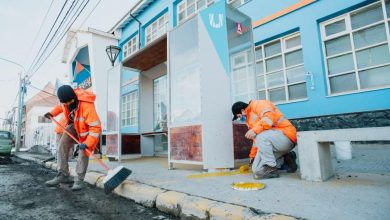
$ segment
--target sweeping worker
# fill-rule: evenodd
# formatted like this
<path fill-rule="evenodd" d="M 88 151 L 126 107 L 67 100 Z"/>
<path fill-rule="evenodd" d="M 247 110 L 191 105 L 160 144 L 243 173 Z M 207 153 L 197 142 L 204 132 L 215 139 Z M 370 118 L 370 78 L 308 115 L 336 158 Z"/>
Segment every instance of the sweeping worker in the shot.
<path fill-rule="evenodd" d="M 51 118 L 63 113 L 66 123 L 66 130 L 77 138 L 82 143 L 77 146 L 80 150 L 78 155 L 76 169 L 77 176 L 75 179 L 71 190 L 80 190 L 85 187 L 83 182 L 88 165 L 89 155 L 85 150 L 87 147 L 92 153 L 99 141 L 99 137 L 101 132 L 101 123 L 95 109 L 94 102 L 96 97 L 93 93 L 80 89 L 74 89 L 68 85 L 62 85 L 57 92 L 57 96 L 61 104 L 54 107 L 52 111 L 45 114 L 45 118 Z M 70 177 L 68 161 L 69 161 L 69 153 L 76 142 L 64 132 L 60 138 L 57 156 L 58 160 L 58 174 L 54 179 L 50 180 L 45 183 L 48 186 L 56 186 L 61 183 L 69 183 L 73 182 Z"/>
<path fill-rule="evenodd" d="M 297 140 L 296 133 L 296 128 L 292 125 L 290 121 L 286 119 L 276 106 L 271 102 L 267 100 L 253 100 L 248 103 L 242 102 L 237 102 L 232 105 L 233 121 L 239 118 L 246 118 L 245 122 L 249 129 L 245 136 L 246 138 L 254 140 L 254 149 L 258 152 L 254 153 L 252 150 L 250 155 L 254 156 L 252 164 L 252 169 L 255 179 L 263 179 L 279 177 L 277 166 L 277 160 L 281 165 L 281 158 L 283 158 L 288 167 L 288 172 L 295 172 L 297 168 L 297 165 L 295 161 L 296 157 L 295 153 L 291 151 L 295 145 Z"/>

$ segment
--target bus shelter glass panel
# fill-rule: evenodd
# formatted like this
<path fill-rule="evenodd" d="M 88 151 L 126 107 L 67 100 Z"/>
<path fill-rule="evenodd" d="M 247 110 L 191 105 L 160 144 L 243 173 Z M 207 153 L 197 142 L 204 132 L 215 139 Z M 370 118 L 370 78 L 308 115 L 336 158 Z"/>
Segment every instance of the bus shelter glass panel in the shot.
<path fill-rule="evenodd" d="M 171 99 L 170 120 L 172 126 L 179 125 L 185 125 L 199 123 L 201 115 L 200 71 L 198 48 L 198 19 L 194 18 L 184 24 L 179 28 L 171 32 L 169 41 L 170 47 L 170 94 Z"/>
<path fill-rule="evenodd" d="M 120 151 L 121 142 L 120 138 L 120 91 L 121 85 L 120 87 L 121 77 L 121 66 L 117 65 L 108 71 L 107 92 L 107 128 L 105 132 L 106 136 L 106 152 L 107 156 L 119 157 L 121 152 Z"/>
<path fill-rule="evenodd" d="M 256 81 L 254 67 L 254 60 L 253 37 L 250 17 L 230 7 L 227 7 L 227 23 L 228 43 L 230 60 L 231 74 L 232 102 L 241 101 L 248 102 L 256 97 Z"/>

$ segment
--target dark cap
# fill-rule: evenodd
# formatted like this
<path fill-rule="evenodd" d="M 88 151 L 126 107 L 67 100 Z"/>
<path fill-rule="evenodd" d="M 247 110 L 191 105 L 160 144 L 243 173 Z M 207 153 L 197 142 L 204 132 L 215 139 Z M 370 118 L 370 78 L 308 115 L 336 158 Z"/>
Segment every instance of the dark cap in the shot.
<path fill-rule="evenodd" d="M 245 110 L 247 108 L 248 104 L 240 101 L 235 103 L 232 106 L 232 112 L 234 116 L 233 119 L 233 121 L 237 119 L 238 118 L 237 114 L 242 114 L 242 111 L 240 110 Z"/>
<path fill-rule="evenodd" d="M 76 99 L 77 97 L 72 87 L 68 85 L 64 85 L 59 87 L 57 92 L 57 96 L 59 99 L 61 103 L 65 103 L 71 101 L 72 99 Z"/>

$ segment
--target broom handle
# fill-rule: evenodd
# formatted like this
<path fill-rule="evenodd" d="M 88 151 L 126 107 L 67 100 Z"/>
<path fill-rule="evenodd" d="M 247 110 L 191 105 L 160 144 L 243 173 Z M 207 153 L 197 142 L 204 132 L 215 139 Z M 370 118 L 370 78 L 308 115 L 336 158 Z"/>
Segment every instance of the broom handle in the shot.
<path fill-rule="evenodd" d="M 64 132 L 70 136 L 77 144 L 81 144 L 81 142 L 76 138 L 69 132 L 68 132 L 64 126 L 63 126 L 57 121 L 52 117 L 51 116 L 51 120 L 55 122 L 58 126 L 62 128 Z M 107 171 L 109 171 L 109 167 L 101 160 L 95 155 L 87 148 L 84 150 L 91 155 L 92 155 L 95 160 Z"/>

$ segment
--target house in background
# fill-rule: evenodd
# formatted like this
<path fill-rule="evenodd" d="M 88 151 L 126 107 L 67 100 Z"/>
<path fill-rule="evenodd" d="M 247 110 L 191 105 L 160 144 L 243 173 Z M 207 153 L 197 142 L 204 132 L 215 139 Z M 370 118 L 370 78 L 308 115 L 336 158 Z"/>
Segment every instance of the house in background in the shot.
<path fill-rule="evenodd" d="M 28 149 L 32 147 L 37 145 L 42 146 L 55 153 L 56 141 L 56 135 L 54 131 L 55 125 L 48 119 L 43 116 L 46 113 L 52 110 L 54 106 L 59 104 L 58 100 L 55 94 L 55 90 L 53 85 L 49 82 L 44 88 L 35 95 L 28 100 L 25 104 L 25 129 L 23 133 L 24 139 L 24 147 Z"/>

